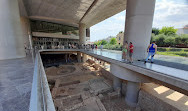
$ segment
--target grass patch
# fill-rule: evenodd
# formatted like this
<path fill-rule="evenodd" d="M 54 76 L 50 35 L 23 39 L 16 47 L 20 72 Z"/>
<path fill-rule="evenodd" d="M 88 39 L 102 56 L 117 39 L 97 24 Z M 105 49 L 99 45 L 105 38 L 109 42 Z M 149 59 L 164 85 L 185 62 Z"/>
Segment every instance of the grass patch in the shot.
<path fill-rule="evenodd" d="M 169 51 L 171 52 L 165 51 L 167 52 L 159 52 L 158 50 L 157 54 L 162 55 L 176 56 L 183 57 L 188 57 L 188 52 L 181 51 L 179 52 L 175 51 L 177 52 L 173 52 Z"/>

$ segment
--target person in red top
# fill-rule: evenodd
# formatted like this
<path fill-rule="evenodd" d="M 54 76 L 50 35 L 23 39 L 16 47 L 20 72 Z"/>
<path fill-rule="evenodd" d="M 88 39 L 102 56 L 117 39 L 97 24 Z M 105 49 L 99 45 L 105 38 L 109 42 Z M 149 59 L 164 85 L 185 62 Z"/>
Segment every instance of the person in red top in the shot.
<path fill-rule="evenodd" d="M 132 43 L 133 42 L 130 42 L 129 49 L 129 51 L 130 63 L 133 63 L 133 57 L 132 59 L 133 53 L 133 51 L 134 47 Z"/>

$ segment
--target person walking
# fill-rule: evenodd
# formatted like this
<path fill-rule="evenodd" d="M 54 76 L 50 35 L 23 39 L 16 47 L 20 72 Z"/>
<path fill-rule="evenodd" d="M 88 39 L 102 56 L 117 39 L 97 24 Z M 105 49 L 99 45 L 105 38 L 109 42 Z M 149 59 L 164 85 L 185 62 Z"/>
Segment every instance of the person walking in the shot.
<path fill-rule="evenodd" d="M 123 54 L 122 57 L 123 61 L 127 61 L 127 56 L 128 46 L 128 42 L 126 40 L 122 50 Z"/>
<path fill-rule="evenodd" d="M 133 63 L 133 57 L 132 59 L 133 53 L 133 51 L 134 47 L 132 43 L 133 42 L 130 42 L 129 49 L 129 53 L 130 63 Z"/>
<path fill-rule="evenodd" d="M 154 55 L 156 54 L 157 50 L 157 46 L 154 40 L 148 47 L 147 49 L 148 55 L 144 63 L 146 63 L 151 55 L 151 63 L 153 63 L 154 59 Z"/>

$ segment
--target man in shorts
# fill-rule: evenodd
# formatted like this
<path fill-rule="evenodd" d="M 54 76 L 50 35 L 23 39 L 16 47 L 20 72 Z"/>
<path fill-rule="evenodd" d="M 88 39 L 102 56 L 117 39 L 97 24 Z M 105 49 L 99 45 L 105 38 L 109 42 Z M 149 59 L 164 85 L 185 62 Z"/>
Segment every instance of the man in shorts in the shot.
<path fill-rule="evenodd" d="M 132 43 L 133 42 L 130 42 L 129 47 L 129 53 L 130 63 L 133 63 L 133 57 L 132 59 L 133 53 L 133 51 L 134 47 Z"/>

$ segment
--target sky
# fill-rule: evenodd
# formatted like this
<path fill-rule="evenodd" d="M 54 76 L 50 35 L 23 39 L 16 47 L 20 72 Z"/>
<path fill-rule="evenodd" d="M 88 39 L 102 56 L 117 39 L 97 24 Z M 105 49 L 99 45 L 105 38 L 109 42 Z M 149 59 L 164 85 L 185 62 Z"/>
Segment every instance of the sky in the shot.
<path fill-rule="evenodd" d="M 172 26 L 176 28 L 181 28 L 188 24 L 188 0 L 156 0 L 154 16 L 153 23 L 153 27 L 161 29 L 164 26 Z M 125 23 L 125 19 L 126 11 L 123 11 L 119 13 L 99 23 L 95 25 L 90 28 L 91 34 L 90 41 L 92 42 L 106 38 L 110 36 L 116 36 L 120 31 L 124 31 Z"/>

